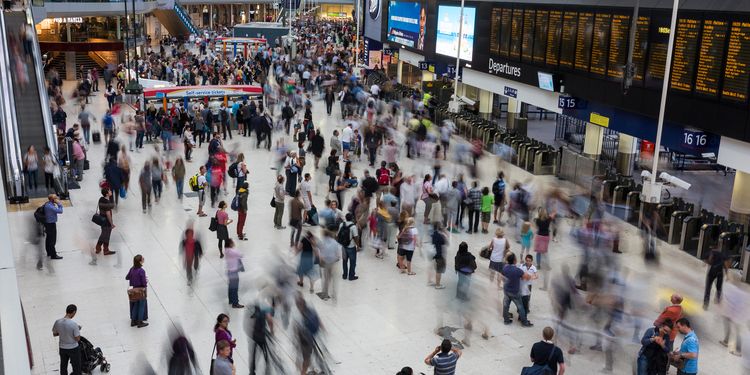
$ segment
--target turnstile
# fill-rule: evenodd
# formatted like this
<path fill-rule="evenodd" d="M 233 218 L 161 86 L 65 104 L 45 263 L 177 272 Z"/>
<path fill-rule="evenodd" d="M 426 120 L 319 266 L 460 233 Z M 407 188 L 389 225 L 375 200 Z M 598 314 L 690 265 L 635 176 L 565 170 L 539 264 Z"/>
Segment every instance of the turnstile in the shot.
<path fill-rule="evenodd" d="M 632 190 L 627 194 L 625 208 L 625 218 L 624 218 L 627 222 L 637 226 L 639 222 L 640 218 L 641 202 L 641 192 L 642 186 L 639 184 Z"/>
<path fill-rule="evenodd" d="M 688 216 L 683 219 L 682 231 L 680 239 L 680 249 L 693 255 L 697 254 L 701 226 L 706 223 L 713 223 L 714 214 L 703 209 L 699 216 Z"/>

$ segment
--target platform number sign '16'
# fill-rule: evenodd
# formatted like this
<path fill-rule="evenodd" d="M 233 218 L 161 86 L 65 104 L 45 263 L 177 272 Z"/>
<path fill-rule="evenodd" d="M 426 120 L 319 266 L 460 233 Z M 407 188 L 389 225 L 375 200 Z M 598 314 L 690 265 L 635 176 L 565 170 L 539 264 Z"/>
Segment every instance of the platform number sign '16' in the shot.
<path fill-rule="evenodd" d="M 686 131 L 682 133 L 684 138 L 683 141 L 684 145 L 691 147 L 699 147 L 706 146 L 708 141 L 708 136 L 702 132 L 698 132 Z"/>

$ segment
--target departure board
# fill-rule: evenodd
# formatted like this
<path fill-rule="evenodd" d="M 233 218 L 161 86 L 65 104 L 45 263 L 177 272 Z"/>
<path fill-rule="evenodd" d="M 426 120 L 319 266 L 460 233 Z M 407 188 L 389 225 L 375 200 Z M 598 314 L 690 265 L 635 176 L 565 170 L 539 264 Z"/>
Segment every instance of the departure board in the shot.
<path fill-rule="evenodd" d="M 514 9 L 512 14 L 511 25 L 510 55 L 511 58 L 519 58 L 521 53 L 523 17 L 523 9 Z"/>
<path fill-rule="evenodd" d="M 578 12 L 564 12 L 561 40 L 560 56 L 559 63 L 561 67 L 570 68 L 572 69 L 574 65 L 576 53 L 576 39 L 578 19 Z"/>
<path fill-rule="evenodd" d="M 608 54 L 612 15 L 608 14 L 598 13 L 595 17 L 593 33 L 593 39 L 591 53 L 591 64 L 590 69 L 591 73 L 597 74 L 603 76 L 606 74 Z"/>
<path fill-rule="evenodd" d="M 639 16 L 637 23 L 637 27 L 633 52 L 632 62 L 635 66 L 635 74 L 633 78 L 634 81 L 643 81 L 644 77 L 648 45 L 648 41 L 650 18 L 646 16 Z"/>
<path fill-rule="evenodd" d="M 699 20 L 687 18 L 680 18 L 677 23 L 677 32 L 675 36 L 672 67 L 670 83 L 671 87 L 676 90 L 689 92 L 692 91 L 692 85 L 698 46 L 698 38 L 701 21 Z"/>
<path fill-rule="evenodd" d="M 546 54 L 546 64 L 550 65 L 557 66 L 559 57 L 561 35 L 562 33 L 562 23 L 563 13 L 560 11 L 553 11 L 555 10 L 549 12 L 549 17 L 547 41 Z"/>
<path fill-rule="evenodd" d="M 533 61 L 537 63 L 544 63 L 546 54 L 548 33 L 549 15 L 549 11 L 543 10 L 538 10 L 536 13 L 533 54 Z"/>
<path fill-rule="evenodd" d="M 501 21 L 500 35 L 499 50 L 499 55 L 508 57 L 509 51 L 511 31 L 511 23 L 512 9 L 505 8 L 502 10 Z"/>
<path fill-rule="evenodd" d="M 594 22 L 594 14 L 590 12 L 580 12 L 578 20 L 578 27 L 576 35 L 575 64 L 575 68 L 578 70 L 588 71 L 590 63 L 592 46 L 592 41 Z"/>
<path fill-rule="evenodd" d="M 698 93 L 715 97 L 718 94 L 722 60 L 724 54 L 726 37 L 728 29 L 728 24 L 726 21 L 708 20 L 704 20 L 700 45 L 699 61 L 697 67 L 695 86 L 695 91 Z"/>
<path fill-rule="evenodd" d="M 724 80 L 722 92 L 722 98 L 738 102 L 746 102 L 748 94 L 748 86 L 750 75 L 750 22 L 744 22 L 736 21 L 731 24 L 728 48 L 724 73 Z"/>
<path fill-rule="evenodd" d="M 501 24 L 502 8 L 493 8 L 491 17 L 490 38 L 490 53 L 498 55 L 500 54 L 500 38 Z"/>
<path fill-rule="evenodd" d="M 533 50 L 535 18 L 535 11 L 527 8 L 524 12 L 523 34 L 522 39 L 522 61 L 527 62 L 532 62 Z"/>
<path fill-rule="evenodd" d="M 623 67 L 627 61 L 627 53 L 630 25 L 630 16 L 626 15 L 615 14 L 612 19 L 611 30 L 611 36 L 609 46 L 609 52 L 607 74 L 610 77 L 620 80 L 623 78 Z M 593 70 L 593 61 L 592 63 L 592 72 Z"/>

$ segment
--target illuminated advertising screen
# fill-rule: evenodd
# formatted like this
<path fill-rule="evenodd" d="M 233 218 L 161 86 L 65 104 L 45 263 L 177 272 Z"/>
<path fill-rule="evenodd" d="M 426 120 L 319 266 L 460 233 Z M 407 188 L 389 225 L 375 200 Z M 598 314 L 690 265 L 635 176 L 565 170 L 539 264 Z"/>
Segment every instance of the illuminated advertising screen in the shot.
<path fill-rule="evenodd" d="M 390 1 L 388 9 L 388 26 L 387 40 L 409 47 L 422 50 L 424 49 L 426 21 L 426 12 L 419 2 Z"/>
<path fill-rule="evenodd" d="M 457 56 L 459 33 L 459 24 L 461 17 L 461 7 L 453 6 L 440 5 L 438 9 L 438 17 L 436 39 L 436 53 L 456 58 Z M 463 36 L 461 43 L 461 49 L 460 58 L 467 61 L 471 61 L 473 56 L 474 35 L 476 11 L 476 8 L 470 7 L 465 7 L 463 17 L 463 26 L 460 31 Z"/>

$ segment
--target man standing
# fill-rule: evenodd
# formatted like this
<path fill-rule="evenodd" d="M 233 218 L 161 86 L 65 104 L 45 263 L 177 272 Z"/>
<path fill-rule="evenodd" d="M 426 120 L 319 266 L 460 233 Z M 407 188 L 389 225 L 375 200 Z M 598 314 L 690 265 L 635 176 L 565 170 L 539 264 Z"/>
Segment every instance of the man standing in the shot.
<path fill-rule="evenodd" d="M 683 310 L 681 304 L 683 300 L 680 294 L 672 294 L 670 300 L 672 304 L 664 309 L 664 310 L 657 318 L 654 322 L 654 326 L 659 326 L 668 319 L 674 322 L 678 321 L 679 319 L 683 318 Z M 670 334 L 670 339 L 673 343 L 676 337 L 677 330 L 673 329 Z"/>
<path fill-rule="evenodd" d="M 334 270 L 335 264 L 341 260 L 341 247 L 333 237 L 335 232 L 324 230 L 319 246 L 321 272 L 323 285 L 322 290 L 318 295 L 321 299 L 326 300 L 330 299 L 331 297 L 336 298 L 336 281 L 334 277 Z M 329 294 L 329 289 L 331 290 L 331 294 Z"/>
<path fill-rule="evenodd" d="M 565 364 L 562 350 L 553 343 L 552 340 L 554 336 L 554 329 L 550 327 L 545 327 L 543 330 L 543 340 L 534 344 L 532 347 L 530 354 L 530 358 L 534 365 L 535 366 L 546 366 L 551 370 L 551 374 L 562 375 L 565 373 Z"/>
<path fill-rule="evenodd" d="M 343 250 L 343 260 L 342 264 L 343 268 L 343 273 L 342 278 L 352 281 L 357 280 L 356 271 L 357 250 L 358 232 L 357 227 L 353 221 L 354 217 L 352 213 L 346 213 L 345 220 L 338 229 L 337 239 Z M 346 234 L 348 231 L 348 237 Z"/>
<path fill-rule="evenodd" d="M 499 225 L 501 220 L 505 201 L 505 190 L 506 184 L 504 180 L 504 174 L 501 170 L 498 174 L 497 180 L 493 183 L 492 187 L 492 191 L 494 195 L 494 201 L 493 222 Z"/>
<path fill-rule="evenodd" d="M 275 206 L 274 221 L 274 229 L 285 229 L 286 227 L 282 225 L 283 212 L 284 212 L 285 195 L 286 195 L 284 183 L 285 178 L 281 175 L 277 175 L 277 183 L 274 188 L 274 202 Z"/>
<path fill-rule="evenodd" d="M 216 347 L 217 357 L 212 365 L 212 369 L 211 373 L 215 375 L 235 375 L 235 370 L 234 365 L 229 358 L 232 349 L 229 343 L 225 340 L 222 340 L 216 343 Z"/>
<path fill-rule="evenodd" d="M 454 375 L 456 372 L 456 368 L 457 362 L 461 355 L 461 351 L 457 348 L 453 347 L 449 339 L 444 339 L 440 346 L 436 347 L 424 360 L 424 363 L 430 366 L 434 366 L 434 373 L 441 375 Z"/>
<path fill-rule="evenodd" d="M 672 362 L 684 360 L 684 366 L 680 371 L 679 369 L 677 375 L 694 375 L 698 373 L 699 341 L 689 322 L 686 318 L 681 318 L 676 323 L 676 327 L 679 332 L 685 336 L 681 344 L 680 349 L 672 354 Z"/>
<path fill-rule="evenodd" d="M 311 216 L 312 212 L 311 211 L 314 207 L 312 196 L 312 188 L 310 182 L 311 176 L 309 173 L 305 173 L 304 178 L 300 185 L 300 191 L 306 215 L 305 223 L 306 222 L 313 225 Z"/>
<path fill-rule="evenodd" d="M 709 304 L 711 291 L 714 281 L 716 282 L 716 303 L 720 303 L 724 277 L 728 270 L 728 263 L 726 258 L 722 251 L 717 247 L 712 250 L 705 261 L 708 265 L 708 269 L 706 278 L 704 294 L 703 309 L 707 311 Z"/>
<path fill-rule="evenodd" d="M 197 179 L 198 189 L 199 205 L 197 213 L 198 216 L 203 217 L 208 216 L 203 210 L 204 205 L 206 200 L 205 195 L 206 189 L 208 188 L 208 184 L 207 180 L 205 176 L 206 172 L 206 166 L 200 166 L 198 175 Z"/>
<path fill-rule="evenodd" d="M 57 236 L 56 223 L 58 219 L 58 215 L 63 213 L 63 207 L 56 194 L 50 194 L 48 197 L 48 201 L 44 205 L 45 220 L 44 224 L 46 236 L 45 247 L 47 255 L 52 259 L 62 259 L 63 257 L 58 255 L 55 248 Z"/>
<path fill-rule="evenodd" d="M 657 326 L 652 327 L 646 330 L 641 340 L 642 347 L 639 352 L 637 362 L 637 375 L 658 374 L 666 373 L 668 369 L 668 354 L 672 349 L 673 342 L 670 338 L 670 335 L 673 330 L 673 324 L 670 319 L 666 319 Z"/>
<path fill-rule="evenodd" d="M 502 270 L 502 274 L 505 278 L 504 289 L 503 314 L 504 322 L 507 325 L 512 323 L 511 317 L 509 310 L 511 300 L 515 305 L 519 315 L 519 319 L 524 327 L 530 327 L 534 325 L 528 321 L 522 301 L 520 290 L 521 285 L 521 280 L 530 280 L 531 276 L 520 268 L 516 266 L 516 257 L 514 253 L 509 253 L 506 258 L 506 264 Z"/>
<path fill-rule="evenodd" d="M 71 304 L 66 307 L 66 313 L 64 317 L 55 321 L 52 330 L 54 337 L 59 337 L 60 375 L 68 375 L 68 362 L 72 367 L 72 375 L 82 375 L 81 349 L 79 345 L 81 328 L 73 319 L 77 311 L 76 305 Z"/>
<path fill-rule="evenodd" d="M 353 130 L 351 122 L 342 130 L 341 140 L 343 151 L 343 157 L 345 162 L 349 161 L 349 153 L 352 147 L 353 135 Z"/>

